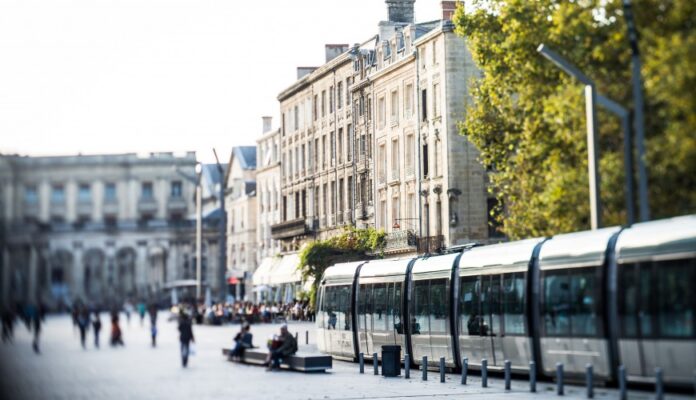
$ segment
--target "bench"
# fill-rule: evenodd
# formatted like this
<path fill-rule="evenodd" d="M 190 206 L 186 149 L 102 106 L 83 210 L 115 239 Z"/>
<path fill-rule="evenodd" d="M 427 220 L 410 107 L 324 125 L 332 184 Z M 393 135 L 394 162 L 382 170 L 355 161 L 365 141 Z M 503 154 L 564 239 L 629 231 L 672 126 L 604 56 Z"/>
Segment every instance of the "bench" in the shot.
<path fill-rule="evenodd" d="M 304 372 L 315 372 L 319 371 L 324 372 L 328 369 L 332 369 L 332 357 L 327 355 L 300 353 L 295 354 L 282 359 L 281 368 Z M 247 349 L 239 362 L 247 364 L 260 365 L 265 365 L 266 358 L 268 353 L 260 349 Z M 232 350 L 231 348 L 222 348 L 222 354 L 228 357 Z"/>

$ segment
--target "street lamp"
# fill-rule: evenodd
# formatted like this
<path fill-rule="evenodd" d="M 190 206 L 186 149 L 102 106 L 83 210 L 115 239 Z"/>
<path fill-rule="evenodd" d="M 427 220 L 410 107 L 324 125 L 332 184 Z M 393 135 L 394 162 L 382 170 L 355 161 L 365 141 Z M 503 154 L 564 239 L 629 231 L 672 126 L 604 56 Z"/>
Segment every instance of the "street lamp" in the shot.
<path fill-rule="evenodd" d="M 575 78 L 585 85 L 586 116 L 587 134 L 588 160 L 589 189 L 590 195 L 591 228 L 596 231 L 601 225 L 601 205 L 599 191 L 598 154 L 599 154 L 598 141 L 598 124 L 596 111 L 597 95 L 595 83 L 581 71 L 554 51 L 542 44 L 536 49 L 539 53 L 552 62 L 562 70 Z"/>
<path fill-rule="evenodd" d="M 195 185 L 196 189 L 195 197 L 196 207 L 196 230 L 195 234 L 196 248 L 195 250 L 196 254 L 196 299 L 197 302 L 201 295 L 202 247 L 202 197 L 201 183 L 202 169 L 202 165 L 198 161 L 195 166 L 195 177 L 183 172 L 177 168 L 174 169 L 179 175 Z"/>

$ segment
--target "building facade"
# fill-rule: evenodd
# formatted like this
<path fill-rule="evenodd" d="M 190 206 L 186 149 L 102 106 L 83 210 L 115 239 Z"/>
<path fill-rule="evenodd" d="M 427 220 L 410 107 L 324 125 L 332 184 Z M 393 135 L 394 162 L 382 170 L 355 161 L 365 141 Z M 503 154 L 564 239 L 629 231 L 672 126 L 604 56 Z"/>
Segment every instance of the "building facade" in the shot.
<path fill-rule="evenodd" d="M 455 35 L 450 19 L 456 2 L 442 2 L 443 19 L 421 23 L 413 22 L 413 0 L 388 0 L 388 20 L 379 23 L 378 34 L 362 43 L 352 46 L 326 45 L 326 64 L 316 68 L 298 68 L 298 81 L 278 95 L 282 119 L 281 134 L 281 222 L 272 228 L 273 237 L 280 240 L 284 251 L 297 250 L 304 241 L 331 236 L 347 223 L 361 228 L 374 227 L 388 233 L 388 253 L 431 252 L 449 246 L 489 240 L 486 172 L 477 159 L 477 149 L 458 133 L 457 123 L 464 118 L 469 80 L 479 74 L 463 39 Z"/>
<path fill-rule="evenodd" d="M 256 167 L 257 163 L 255 146 L 240 146 L 233 148 L 229 161 L 225 179 L 225 207 L 227 214 L 227 278 L 229 283 L 234 286 L 233 293 L 236 299 L 242 299 L 253 291 L 252 275 L 258 264 L 258 248 L 256 235 L 258 222 L 257 213 Z"/>
<path fill-rule="evenodd" d="M 165 290 L 178 282 L 194 280 L 196 276 L 194 206 L 195 182 L 185 178 L 195 176 L 196 157 L 193 152 L 179 157 L 171 153 L 154 153 L 142 158 L 134 154 L 52 157 L 0 156 L 0 181 L 3 219 L 1 291 L 3 304 L 31 301 L 40 301 L 50 307 L 67 306 L 78 300 L 104 306 L 129 299 L 162 300 L 168 295 Z M 215 221 L 206 220 L 203 226 L 203 248 L 202 283 L 216 288 L 217 240 Z"/>
<path fill-rule="evenodd" d="M 257 139 L 257 161 L 256 180 L 258 215 L 257 233 L 258 253 L 259 264 L 266 258 L 275 257 L 280 253 L 280 242 L 272 237 L 270 227 L 281 222 L 280 213 L 280 196 L 281 190 L 280 181 L 281 177 L 280 170 L 280 141 L 281 135 L 279 129 L 271 129 L 271 117 L 263 117 L 263 129 L 262 136 Z"/>

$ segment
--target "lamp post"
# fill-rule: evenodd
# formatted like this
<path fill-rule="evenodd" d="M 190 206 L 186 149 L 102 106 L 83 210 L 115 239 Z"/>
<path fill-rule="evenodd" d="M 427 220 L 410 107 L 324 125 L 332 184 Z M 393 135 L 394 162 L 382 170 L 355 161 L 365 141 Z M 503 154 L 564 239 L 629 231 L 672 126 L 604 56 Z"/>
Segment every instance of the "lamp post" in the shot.
<path fill-rule="evenodd" d="M 218 171 L 220 176 L 219 197 L 220 216 L 219 237 L 219 260 L 218 273 L 220 301 L 224 303 L 227 293 L 227 285 L 225 273 L 226 269 L 226 235 L 227 223 L 225 205 L 225 186 L 224 177 L 225 179 L 224 169 L 220 162 L 216 151 L 213 149 Z"/>
<path fill-rule="evenodd" d="M 201 288 L 202 278 L 201 276 L 202 268 L 202 197 L 201 183 L 202 167 L 201 163 L 197 163 L 195 168 L 196 176 L 196 302 L 201 298 Z"/>
<path fill-rule="evenodd" d="M 598 159 L 599 152 L 598 143 L 598 124 L 596 111 L 597 95 L 596 88 L 594 82 L 577 68 L 555 52 L 541 43 L 537 49 L 539 53 L 552 62 L 562 70 L 575 78 L 585 85 L 586 120 L 587 130 L 588 165 L 591 223 L 591 229 L 595 230 L 601 227 L 601 207 L 599 186 Z"/>

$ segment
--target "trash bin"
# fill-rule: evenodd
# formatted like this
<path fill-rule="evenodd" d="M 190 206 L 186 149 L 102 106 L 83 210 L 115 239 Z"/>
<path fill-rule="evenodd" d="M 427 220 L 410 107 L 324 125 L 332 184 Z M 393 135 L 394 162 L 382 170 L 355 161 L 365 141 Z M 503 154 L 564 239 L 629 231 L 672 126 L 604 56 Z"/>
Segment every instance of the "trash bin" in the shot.
<path fill-rule="evenodd" d="M 386 377 L 395 377 L 400 375 L 401 369 L 400 357 L 401 353 L 401 346 L 389 345 L 383 345 L 382 348 L 382 375 Z"/>

